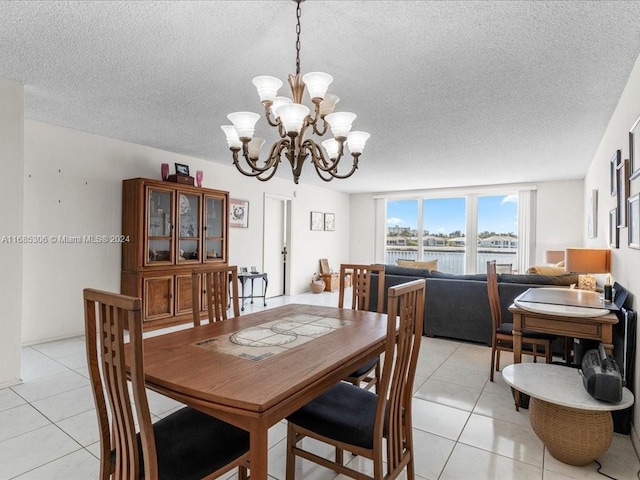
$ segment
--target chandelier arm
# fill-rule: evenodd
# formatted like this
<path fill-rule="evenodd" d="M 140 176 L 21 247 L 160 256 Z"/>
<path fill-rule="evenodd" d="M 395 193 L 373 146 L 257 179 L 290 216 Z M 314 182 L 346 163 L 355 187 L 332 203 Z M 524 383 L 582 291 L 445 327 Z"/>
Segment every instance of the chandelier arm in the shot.
<path fill-rule="evenodd" d="M 252 177 L 257 177 L 272 168 L 276 170 L 279 164 L 279 158 L 281 150 L 286 147 L 289 142 L 289 139 L 281 139 L 273 145 L 268 158 L 263 166 L 259 166 L 257 160 L 252 160 L 248 155 L 248 151 L 243 145 L 243 157 L 252 171 L 246 171 L 240 163 L 239 156 L 239 148 L 230 149 L 233 153 L 233 162 L 237 169 L 244 175 Z M 275 155 L 276 149 L 278 153 Z M 274 175 L 272 173 L 269 178 Z"/>
<path fill-rule="evenodd" d="M 281 123 L 279 119 L 279 117 L 274 119 L 273 121 L 271 118 L 270 109 L 270 105 L 264 104 L 264 101 L 263 103 L 265 111 L 265 117 L 267 121 L 267 122 L 270 126 L 275 127 L 279 126 Z"/>
<path fill-rule="evenodd" d="M 358 166 L 358 161 L 360 154 L 352 154 L 353 162 L 351 169 L 346 174 L 339 174 L 337 171 L 338 166 L 342 157 L 342 148 L 340 154 L 336 159 L 327 161 L 326 157 L 322 149 L 311 139 L 307 139 L 303 144 L 303 148 L 308 150 L 311 154 L 312 158 L 312 162 L 317 172 L 321 179 L 328 182 L 334 178 L 341 179 L 345 179 L 353 175 Z M 331 177 L 324 176 L 327 172 Z"/>

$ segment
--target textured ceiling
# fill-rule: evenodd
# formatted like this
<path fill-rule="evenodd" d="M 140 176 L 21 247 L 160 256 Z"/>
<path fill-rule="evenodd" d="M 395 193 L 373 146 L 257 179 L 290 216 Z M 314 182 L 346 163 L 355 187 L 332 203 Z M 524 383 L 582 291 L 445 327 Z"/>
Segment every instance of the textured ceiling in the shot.
<path fill-rule="evenodd" d="M 640 1 L 579 2 L 353 1 L 308 0 L 302 4 L 301 72 L 325 71 L 335 78 L 329 90 L 342 98 L 336 109 L 358 113 L 354 128 L 372 133 L 355 176 L 324 184 L 309 165 L 303 172 L 300 183 L 313 183 L 348 192 L 388 191 L 583 178 L 640 51 Z M 26 117 L 214 161 L 231 164 L 231 156 L 219 125 L 227 124 L 226 113 L 241 110 L 263 112 L 251 80 L 255 75 L 271 75 L 284 79 L 295 70 L 295 5 L 291 0 L 193 2 L 105 2 L 1 1 L 0 6 L 0 76 L 24 83 Z M 261 119 L 257 133 L 271 143 L 276 137 Z M 291 178 L 290 168 L 283 164 L 278 175 Z M 288 94 L 286 83 L 280 94 Z"/>

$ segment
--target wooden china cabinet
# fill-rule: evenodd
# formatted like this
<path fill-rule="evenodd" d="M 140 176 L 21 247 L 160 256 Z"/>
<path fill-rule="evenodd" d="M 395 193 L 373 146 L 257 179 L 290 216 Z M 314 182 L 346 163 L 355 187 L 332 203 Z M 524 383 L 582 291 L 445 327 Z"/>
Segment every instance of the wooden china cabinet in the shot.
<path fill-rule="evenodd" d="M 144 330 L 153 329 L 192 321 L 191 270 L 204 264 L 227 263 L 228 253 L 228 192 L 157 180 L 136 178 L 123 181 L 122 234 L 130 240 L 122 244 L 121 293 L 143 298 Z M 206 306 L 202 300 L 196 307 L 204 313 Z"/>

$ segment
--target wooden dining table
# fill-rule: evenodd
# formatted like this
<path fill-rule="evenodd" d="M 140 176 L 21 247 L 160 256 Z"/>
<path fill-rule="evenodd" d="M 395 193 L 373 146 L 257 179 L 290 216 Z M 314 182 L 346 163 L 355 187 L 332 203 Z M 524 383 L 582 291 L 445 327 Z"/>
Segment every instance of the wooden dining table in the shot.
<path fill-rule="evenodd" d="M 250 467 L 252 480 L 266 480 L 268 468 L 268 429 L 345 377 L 363 363 L 383 353 L 386 334 L 386 314 L 321 306 L 291 304 L 226 320 L 144 339 L 144 357 L 145 379 L 148 388 L 250 432 Z M 295 326 L 300 321 L 307 321 L 307 326 Z M 259 338 L 266 332 L 268 338 Z"/>

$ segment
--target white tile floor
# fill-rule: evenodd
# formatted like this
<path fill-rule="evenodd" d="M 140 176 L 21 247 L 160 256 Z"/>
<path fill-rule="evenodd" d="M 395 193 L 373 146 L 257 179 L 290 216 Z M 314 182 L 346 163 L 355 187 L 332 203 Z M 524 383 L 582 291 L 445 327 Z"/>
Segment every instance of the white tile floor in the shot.
<path fill-rule="evenodd" d="M 500 479 L 537 480 L 603 479 L 594 463 L 585 467 L 575 467 L 563 464 L 549 455 L 530 427 L 527 410 L 515 411 L 509 389 L 498 374 L 494 383 L 488 381 L 490 349 L 485 346 L 440 339 L 423 338 L 415 385 L 414 404 L 414 440 L 416 447 L 416 472 L 419 479 L 492 480 Z M 83 337 L 78 337 L 23 348 L 23 384 L 0 391 L 0 479 L 41 480 L 77 480 L 98 478 L 98 438 L 93 401 L 87 377 Z M 612 446 L 600 459 L 603 473 L 620 480 L 636 479 L 640 465 L 628 436 L 615 434 Z M 284 480 L 286 426 L 283 421 L 270 430 L 269 472 L 273 479 Z M 336 294 L 324 293 L 268 299 L 268 308 L 288 303 L 338 304 Z M 344 479 L 329 471 L 298 460 L 298 478 L 307 480 Z M 149 395 L 152 414 L 157 418 L 165 416 L 180 405 L 151 391 Z M 357 457 L 351 461 L 369 469 L 366 459 Z M 248 304 L 246 311 L 259 310 L 262 306 Z M 503 365 L 510 359 L 504 354 Z"/>

